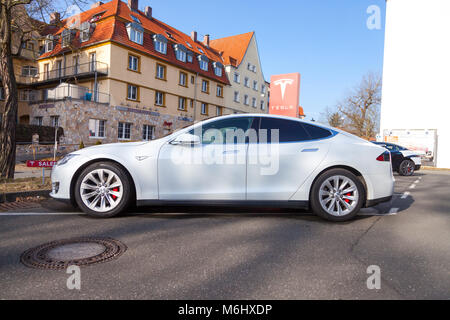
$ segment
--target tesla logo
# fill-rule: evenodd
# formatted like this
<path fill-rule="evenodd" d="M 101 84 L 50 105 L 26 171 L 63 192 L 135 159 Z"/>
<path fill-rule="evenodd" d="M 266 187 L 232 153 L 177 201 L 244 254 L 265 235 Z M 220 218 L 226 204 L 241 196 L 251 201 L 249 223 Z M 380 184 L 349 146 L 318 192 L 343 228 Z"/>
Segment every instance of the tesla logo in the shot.
<path fill-rule="evenodd" d="M 278 84 L 281 88 L 282 99 L 284 100 L 285 93 L 287 85 L 291 85 L 295 82 L 294 81 L 293 79 L 281 79 L 274 82 L 274 84 L 278 86 Z"/>

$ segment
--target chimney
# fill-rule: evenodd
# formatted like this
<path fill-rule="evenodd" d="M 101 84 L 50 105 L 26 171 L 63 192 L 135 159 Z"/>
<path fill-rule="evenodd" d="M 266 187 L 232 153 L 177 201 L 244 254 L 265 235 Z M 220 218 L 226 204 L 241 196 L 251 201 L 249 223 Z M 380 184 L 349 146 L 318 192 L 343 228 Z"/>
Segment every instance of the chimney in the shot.
<path fill-rule="evenodd" d="M 139 0 L 128 0 L 128 5 L 131 10 L 136 10 L 137 12 L 139 4 Z"/>
<path fill-rule="evenodd" d="M 94 2 L 91 6 L 91 9 L 96 8 L 104 4 L 103 2 L 99 1 L 95 3 Z"/>
<path fill-rule="evenodd" d="M 150 18 L 151 20 L 152 16 L 152 7 L 148 6 L 146 6 L 145 9 L 144 14 L 145 12 L 146 17 Z"/>
<path fill-rule="evenodd" d="M 207 47 L 209 47 L 210 43 L 210 35 L 208 34 L 207 33 L 204 37 L 203 44 Z"/>
<path fill-rule="evenodd" d="M 192 31 L 191 34 L 191 39 L 195 42 L 197 42 L 197 32 L 196 31 Z"/>
<path fill-rule="evenodd" d="M 58 12 L 54 12 L 50 14 L 50 24 L 55 24 L 60 22 L 60 13 Z"/>

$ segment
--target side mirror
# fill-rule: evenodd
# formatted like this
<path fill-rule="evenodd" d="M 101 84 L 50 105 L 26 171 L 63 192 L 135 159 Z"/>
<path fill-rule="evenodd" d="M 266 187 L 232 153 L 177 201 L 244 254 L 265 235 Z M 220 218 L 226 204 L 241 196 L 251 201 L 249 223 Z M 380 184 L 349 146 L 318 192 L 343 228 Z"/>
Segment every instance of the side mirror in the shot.
<path fill-rule="evenodd" d="M 175 145 L 196 145 L 200 144 L 200 139 L 198 136 L 186 133 L 178 136 L 173 140 L 170 143 L 170 144 Z"/>

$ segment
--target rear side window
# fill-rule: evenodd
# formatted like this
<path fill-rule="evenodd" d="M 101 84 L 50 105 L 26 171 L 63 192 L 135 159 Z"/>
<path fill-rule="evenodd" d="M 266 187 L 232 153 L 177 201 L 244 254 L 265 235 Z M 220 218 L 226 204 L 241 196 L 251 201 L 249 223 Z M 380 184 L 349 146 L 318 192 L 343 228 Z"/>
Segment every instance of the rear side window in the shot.
<path fill-rule="evenodd" d="M 301 122 L 295 121 L 291 121 L 282 119 L 270 118 L 263 117 L 261 120 L 260 130 L 259 134 L 260 142 L 263 142 L 263 136 L 265 132 L 261 130 L 267 130 L 267 142 L 271 144 L 272 140 L 272 134 L 274 134 L 273 139 L 276 139 L 276 137 L 272 130 L 279 130 L 279 143 L 293 142 L 297 142 L 310 140 L 310 136 L 306 131 Z M 272 142 L 276 143 L 276 140 Z"/>
<path fill-rule="evenodd" d="M 313 140 L 323 139 L 331 136 L 332 134 L 329 130 L 305 123 L 302 124 L 310 136 L 312 141 Z"/>

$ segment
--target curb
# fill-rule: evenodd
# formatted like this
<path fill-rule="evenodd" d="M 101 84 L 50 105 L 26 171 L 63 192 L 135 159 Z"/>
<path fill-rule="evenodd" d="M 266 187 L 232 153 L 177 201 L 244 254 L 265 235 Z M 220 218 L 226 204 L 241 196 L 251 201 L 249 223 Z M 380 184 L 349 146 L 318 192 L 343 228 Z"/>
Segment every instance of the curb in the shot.
<path fill-rule="evenodd" d="M 4 193 L 0 194 L 0 203 L 11 202 L 15 202 L 18 197 L 41 197 L 48 198 L 51 191 L 52 190 L 40 190 L 38 191 L 28 191 L 24 192 Z"/>
<path fill-rule="evenodd" d="M 439 168 L 426 166 L 422 166 L 421 170 L 437 171 L 450 171 L 450 169 L 448 168 Z"/>

